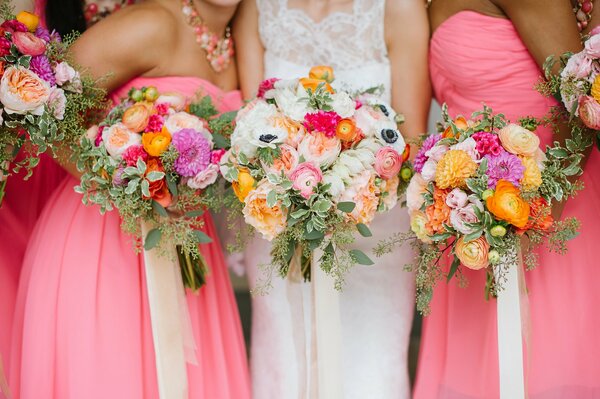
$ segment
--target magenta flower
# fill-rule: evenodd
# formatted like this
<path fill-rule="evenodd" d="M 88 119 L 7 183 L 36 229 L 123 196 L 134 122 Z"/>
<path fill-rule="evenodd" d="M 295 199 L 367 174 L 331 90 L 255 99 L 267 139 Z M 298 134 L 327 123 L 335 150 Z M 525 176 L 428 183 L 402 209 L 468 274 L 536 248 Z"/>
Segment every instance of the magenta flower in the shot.
<path fill-rule="evenodd" d="M 424 165 L 428 158 L 429 157 L 424 154 L 428 151 L 442 138 L 442 134 L 435 134 L 429 136 L 423 143 L 416 156 L 413 165 L 414 169 L 417 173 L 421 173 Z"/>
<path fill-rule="evenodd" d="M 128 166 L 136 166 L 138 159 L 142 159 L 144 162 L 148 160 L 148 155 L 144 149 L 142 145 L 132 145 L 125 150 L 121 156 Z"/>
<path fill-rule="evenodd" d="M 7 20 L 0 25 L 0 27 L 12 33 L 17 32 L 27 32 L 28 30 L 27 26 L 20 22 L 15 19 L 16 20 Z"/>
<path fill-rule="evenodd" d="M 260 98 L 264 98 L 265 93 L 270 90 L 274 89 L 274 84 L 281 79 L 275 78 L 270 78 L 272 79 L 263 80 L 260 84 L 258 90 L 257 97 Z"/>
<path fill-rule="evenodd" d="M 157 114 L 154 114 L 149 117 L 148 124 L 145 129 L 144 131 L 147 132 L 159 132 L 163 129 L 164 120 L 162 116 Z"/>
<path fill-rule="evenodd" d="M 314 113 L 309 113 L 305 115 L 304 123 L 303 124 L 306 129 L 311 132 L 319 132 L 330 138 L 335 137 L 336 133 L 336 129 L 338 124 L 342 118 L 335 112 L 331 111 L 324 111 L 320 110 Z"/>
<path fill-rule="evenodd" d="M 43 40 L 47 43 L 50 42 L 51 38 L 50 33 L 46 28 L 39 26 L 36 29 L 35 33 L 36 34 L 34 35 Z"/>
<path fill-rule="evenodd" d="M 223 156 L 226 152 L 226 150 L 224 149 L 218 149 L 211 152 L 211 163 L 219 165 Z"/>
<path fill-rule="evenodd" d="M 42 79 L 49 83 L 50 85 L 55 86 L 56 84 L 56 79 L 49 60 L 45 55 L 39 55 L 31 58 L 30 65 L 30 69 L 35 73 Z"/>
<path fill-rule="evenodd" d="M 183 129 L 173 134 L 172 145 L 178 151 L 179 155 L 174 164 L 174 167 L 177 173 L 185 177 L 191 177 L 195 176 L 200 172 L 207 168 L 211 161 L 211 144 L 202 134 L 193 129 Z"/>
<path fill-rule="evenodd" d="M 486 155 L 485 157 L 488 161 L 488 168 L 487 172 L 488 178 L 488 188 L 495 188 L 499 180 L 505 180 L 510 182 L 517 187 L 520 187 L 520 181 L 523 177 L 525 168 L 521 161 L 518 157 L 503 150 L 499 155 Z"/>
<path fill-rule="evenodd" d="M 492 155 L 497 156 L 504 150 L 499 140 L 498 135 L 491 133 L 482 131 L 475 133 L 471 137 L 477 142 L 476 149 L 481 157 L 488 155 Z"/>

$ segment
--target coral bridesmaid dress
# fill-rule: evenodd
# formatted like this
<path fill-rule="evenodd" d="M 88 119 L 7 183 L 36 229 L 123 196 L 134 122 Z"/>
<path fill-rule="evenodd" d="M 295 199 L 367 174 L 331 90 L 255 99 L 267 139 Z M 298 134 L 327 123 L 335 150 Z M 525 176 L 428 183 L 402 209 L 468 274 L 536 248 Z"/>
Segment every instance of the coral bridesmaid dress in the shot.
<path fill-rule="evenodd" d="M 525 353 L 529 399 L 600 398 L 600 342 L 597 335 L 600 328 L 600 291 L 597 286 L 600 276 L 596 243 L 600 231 L 600 153 L 594 149 L 582 177 L 586 188 L 575 199 L 569 200 L 563 213 L 564 217 L 577 217 L 582 223 L 580 236 L 568 244 L 569 254 L 562 256 L 541 249 L 538 268 L 526 274 L 530 306 L 530 344 Z M 538 80 L 541 72 L 509 20 L 490 17 L 470 11 L 462 11 L 445 21 L 434 33 L 431 41 L 430 58 L 431 75 L 437 101 L 448 104 L 451 117 L 460 114 L 468 116 L 481 107 L 482 101 L 512 119 L 527 115 L 542 116 L 554 102 L 537 93 L 533 87 Z M 425 318 L 414 398 L 419 399 L 450 398 L 455 399 L 478 398 L 493 399 L 499 396 L 496 302 L 485 302 L 483 292 L 486 274 L 465 270 L 470 286 L 465 289 L 453 284 L 439 283 L 433 298 L 431 315 Z M 545 144 L 551 141 L 551 132 L 537 130 Z"/>
<path fill-rule="evenodd" d="M 69 175 L 49 200 L 33 235 L 25 257 L 15 314 L 10 380 L 15 399 L 158 399 L 155 361 L 142 255 L 134 251 L 131 238 L 122 233 L 118 213 L 114 211 L 101 216 L 97 207 L 83 206 L 80 195 L 72 190 L 78 181 Z M 197 350 L 198 365 L 188 365 L 189 397 L 212 399 L 245 399 L 250 397 L 249 379 L 244 344 L 235 301 L 218 239 L 212 243 L 203 245 L 201 249 L 211 267 L 206 286 L 196 294 L 188 293 L 187 298 Z M 162 77 L 158 78 L 136 78 L 115 93 L 115 97 L 125 95 L 130 87 L 155 86 L 161 91 L 173 91 L 192 97 L 197 91 L 211 96 L 223 111 L 237 109 L 242 102 L 239 92 L 224 92 L 208 82 L 196 77 Z M 216 236 L 212 219 L 206 214 L 204 231 L 212 237 Z"/>

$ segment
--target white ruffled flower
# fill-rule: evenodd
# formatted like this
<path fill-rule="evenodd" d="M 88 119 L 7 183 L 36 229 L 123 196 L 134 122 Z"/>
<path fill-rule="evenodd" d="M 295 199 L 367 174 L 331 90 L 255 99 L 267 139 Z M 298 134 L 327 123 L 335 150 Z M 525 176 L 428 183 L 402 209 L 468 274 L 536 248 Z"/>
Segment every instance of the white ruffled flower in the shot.
<path fill-rule="evenodd" d="M 456 144 L 450 147 L 450 149 L 457 150 L 461 150 L 466 152 L 474 161 L 478 161 L 480 157 L 479 153 L 476 148 L 477 144 L 475 140 L 471 136 L 463 141 Z"/>
<path fill-rule="evenodd" d="M 337 92 L 331 96 L 333 101 L 331 105 L 334 112 L 335 112 L 343 118 L 349 118 L 354 115 L 355 111 L 356 105 L 355 101 L 345 92 Z"/>
<path fill-rule="evenodd" d="M 275 101 L 280 110 L 287 116 L 296 121 L 303 121 L 305 116 L 309 111 L 306 91 L 302 87 L 298 87 L 295 91 L 289 88 L 275 90 L 272 94 Z"/>
<path fill-rule="evenodd" d="M 421 173 L 421 175 L 426 182 L 430 182 L 434 180 L 437 166 L 437 162 L 432 159 L 428 159 L 423 166 Z"/>
<path fill-rule="evenodd" d="M 232 149 L 237 153 L 241 152 L 249 158 L 255 158 L 257 149 L 267 147 L 275 148 L 276 144 L 283 143 L 287 138 L 288 133 L 285 129 L 272 125 L 269 123 L 278 113 L 274 105 L 263 102 L 257 102 L 255 106 L 246 112 L 243 118 L 239 118 L 231 138 Z"/>
<path fill-rule="evenodd" d="M 338 202 L 340 197 L 344 192 L 346 188 L 343 180 L 341 176 L 339 176 L 332 168 L 332 170 L 324 174 L 322 184 L 331 184 L 329 191 L 331 195 L 334 202 Z"/>

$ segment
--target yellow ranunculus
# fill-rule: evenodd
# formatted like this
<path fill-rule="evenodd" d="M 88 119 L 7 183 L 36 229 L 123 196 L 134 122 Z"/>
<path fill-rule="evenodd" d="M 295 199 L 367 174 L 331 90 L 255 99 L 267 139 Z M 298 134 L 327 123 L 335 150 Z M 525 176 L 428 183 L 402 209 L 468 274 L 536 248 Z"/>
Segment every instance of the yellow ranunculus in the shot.
<path fill-rule="evenodd" d="M 39 24 L 39 17 L 36 15 L 26 11 L 22 11 L 17 14 L 16 19 L 27 27 L 30 32 L 34 32 L 38 26 Z"/>
<path fill-rule="evenodd" d="M 151 156 L 157 157 L 167 150 L 171 142 L 171 135 L 167 129 L 163 128 L 161 132 L 150 132 L 142 134 L 142 142 L 144 150 Z"/>
<path fill-rule="evenodd" d="M 592 83 L 591 93 L 592 97 L 598 102 L 600 102 L 600 75 L 598 75 L 594 80 L 593 85 Z"/>
<path fill-rule="evenodd" d="M 254 188 L 255 180 L 247 169 L 240 169 L 238 172 L 238 176 L 237 181 L 232 182 L 232 187 L 237 198 L 242 202 L 243 202 L 253 188 Z"/>

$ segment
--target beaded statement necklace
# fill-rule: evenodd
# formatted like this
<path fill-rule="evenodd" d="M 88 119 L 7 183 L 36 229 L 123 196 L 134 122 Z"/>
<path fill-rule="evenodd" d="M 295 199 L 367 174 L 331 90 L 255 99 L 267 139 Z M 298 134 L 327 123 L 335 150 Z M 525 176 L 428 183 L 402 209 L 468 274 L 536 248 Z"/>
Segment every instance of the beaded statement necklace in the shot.
<path fill-rule="evenodd" d="M 573 9 L 577 19 L 577 24 L 580 31 L 585 30 L 589 23 L 591 19 L 591 15 L 593 8 L 593 0 L 576 0 L 576 3 Z"/>
<path fill-rule="evenodd" d="M 193 3 L 193 0 L 182 0 L 182 12 L 187 22 L 194 30 L 196 34 L 196 41 L 206 53 L 206 57 L 214 71 L 219 72 L 224 71 L 229 65 L 234 54 L 233 40 L 231 36 L 231 31 L 229 26 L 227 26 L 223 37 L 220 37 L 216 34 L 210 31 L 208 27 L 201 17 Z"/>
<path fill-rule="evenodd" d="M 128 5 L 133 4 L 136 0 L 105 0 L 101 1 L 97 0 L 86 0 L 84 8 L 84 16 L 86 23 L 88 27 L 94 24 L 102 19 Z"/>

